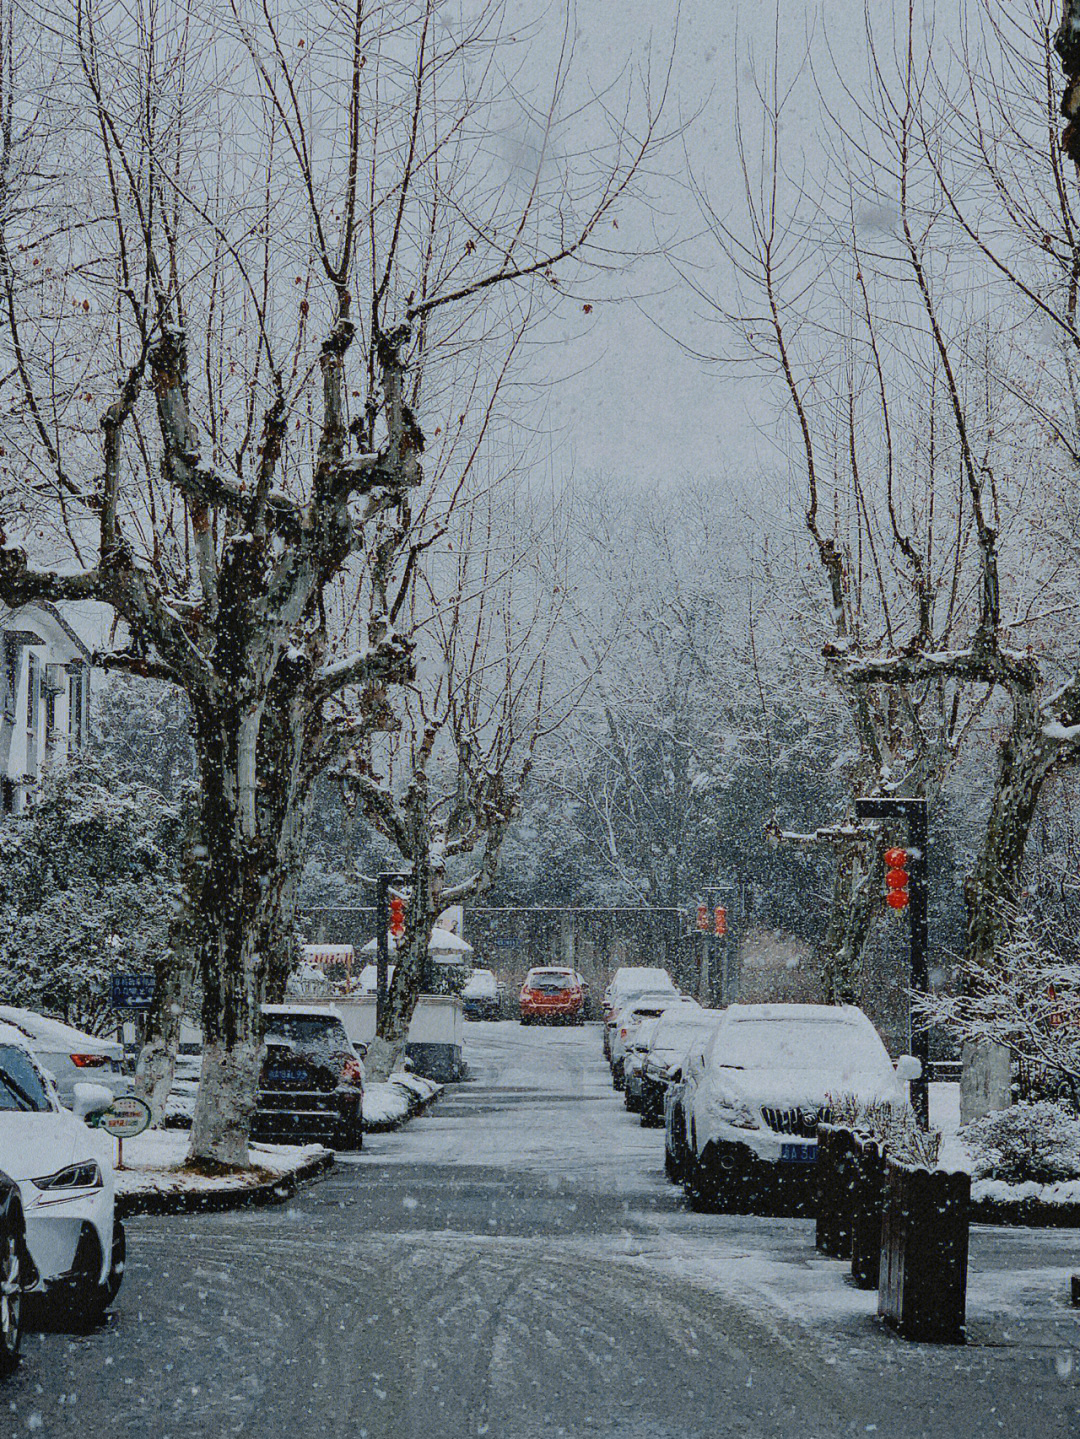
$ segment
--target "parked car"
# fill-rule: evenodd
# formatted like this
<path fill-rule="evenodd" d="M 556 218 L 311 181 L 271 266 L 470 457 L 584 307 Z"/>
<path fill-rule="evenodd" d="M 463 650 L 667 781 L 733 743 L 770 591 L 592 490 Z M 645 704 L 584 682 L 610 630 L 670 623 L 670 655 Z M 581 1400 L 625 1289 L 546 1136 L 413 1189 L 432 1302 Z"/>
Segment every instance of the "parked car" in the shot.
<path fill-rule="evenodd" d="M 22 1332 L 22 1291 L 25 1278 L 29 1271 L 26 1241 L 26 1233 L 19 1187 L 6 1173 L 0 1172 L 0 1377 L 12 1373 L 18 1362 Z"/>
<path fill-rule="evenodd" d="M 827 1119 L 830 1098 L 843 1095 L 901 1106 L 907 1102 L 902 1080 L 913 1076 L 910 1057 L 895 1071 L 883 1043 L 867 1016 L 856 1007 L 801 1004 L 729 1005 L 705 1048 L 693 1050 L 688 1059 L 681 1102 L 687 1130 L 687 1152 L 681 1175 L 689 1199 L 700 1208 L 748 1208 L 777 1196 L 801 1209 L 809 1204 L 817 1152 L 816 1126 Z"/>
<path fill-rule="evenodd" d="M 339 1150 L 361 1149 L 363 1139 L 363 1096 L 365 1077 L 362 1056 L 348 1038 L 340 1011 L 330 1006 L 264 1005 L 266 1053 L 260 1077 L 251 1138 L 264 1141 L 321 1142 Z"/>
<path fill-rule="evenodd" d="M 675 990 L 642 994 L 633 999 L 617 1013 L 609 1026 L 611 1033 L 609 1042 L 610 1062 L 614 1087 L 621 1091 L 624 1083 L 624 1058 L 627 1047 L 636 1037 L 641 1024 L 646 1020 L 658 1018 L 670 1005 L 696 1002 L 684 1000 Z"/>
<path fill-rule="evenodd" d="M 601 1003 L 603 1056 L 610 1060 L 610 1028 L 619 1011 L 633 998 L 644 993 L 678 992 L 667 970 L 655 967 L 635 967 L 625 966 L 617 969 L 611 981 L 604 992 Z"/>
<path fill-rule="evenodd" d="M 584 1018 L 585 986 L 581 976 L 572 967 L 544 966 L 530 969 L 525 979 L 519 998 L 521 1023 L 558 1022 L 580 1024 Z"/>
<path fill-rule="evenodd" d="M 497 980 L 493 971 L 486 968 L 474 968 L 471 975 L 461 990 L 464 1018 L 471 1020 L 493 1020 L 499 1018 L 500 1000 Z"/>
<path fill-rule="evenodd" d="M 62 1103 L 71 1109 L 76 1083 L 87 1081 L 103 1086 L 114 1096 L 132 1092 L 132 1079 L 123 1072 L 124 1048 L 122 1041 L 93 1036 L 61 1022 L 18 1007 L 0 1006 L 0 1023 L 8 1024 L 18 1031 L 41 1065 L 53 1078 Z"/>
<path fill-rule="evenodd" d="M 123 1278 L 126 1245 L 123 1224 L 116 1218 L 112 1139 L 85 1123 L 113 1103 L 113 1092 L 97 1084 L 81 1083 L 75 1087 L 73 1113 L 61 1105 L 56 1088 L 17 1028 L 0 1024 L 0 1167 L 18 1185 L 26 1238 L 23 1290 L 82 1328 L 98 1322 L 117 1295 Z"/>
<path fill-rule="evenodd" d="M 681 1080 L 683 1066 L 692 1045 L 697 1041 L 702 1043 L 711 1036 L 721 1016 L 721 1011 L 688 1004 L 671 1006 L 656 1021 L 652 1021 L 640 1068 L 638 1109 L 643 1127 L 659 1127 L 665 1124 L 665 1097 L 669 1088 Z M 641 1048 L 645 1037 L 643 1025 L 635 1046 Z"/>
<path fill-rule="evenodd" d="M 623 1091 L 625 1108 L 631 1112 L 638 1112 L 640 1108 L 643 1069 L 647 1052 L 655 1029 L 662 1019 L 662 1015 L 644 1021 L 639 1027 L 636 1036 L 627 1043 L 623 1058 Z"/>

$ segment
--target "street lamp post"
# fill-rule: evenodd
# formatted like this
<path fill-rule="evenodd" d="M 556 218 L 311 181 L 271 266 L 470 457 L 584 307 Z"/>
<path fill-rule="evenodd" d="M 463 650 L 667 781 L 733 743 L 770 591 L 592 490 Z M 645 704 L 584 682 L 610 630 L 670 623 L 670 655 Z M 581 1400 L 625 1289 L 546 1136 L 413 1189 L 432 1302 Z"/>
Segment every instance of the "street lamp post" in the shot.
<path fill-rule="evenodd" d="M 855 813 L 858 820 L 901 820 L 906 823 L 908 836 L 907 866 L 909 874 L 910 951 L 911 990 L 922 995 L 929 992 L 928 945 L 928 889 L 927 878 L 928 808 L 926 798 L 862 797 L 855 800 Z M 916 1031 L 911 1023 L 909 1010 L 909 1040 L 912 1054 L 921 1061 L 922 1076 L 911 1084 L 912 1105 L 920 1126 L 927 1128 L 929 1120 L 928 1091 L 928 1033 L 925 1026 Z"/>

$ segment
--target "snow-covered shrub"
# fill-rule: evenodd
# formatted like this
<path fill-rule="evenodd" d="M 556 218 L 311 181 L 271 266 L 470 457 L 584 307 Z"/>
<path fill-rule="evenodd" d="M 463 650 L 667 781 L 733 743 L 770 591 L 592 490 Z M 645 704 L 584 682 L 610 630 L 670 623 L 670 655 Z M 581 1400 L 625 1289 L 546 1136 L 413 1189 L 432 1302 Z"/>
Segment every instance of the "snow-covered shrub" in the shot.
<path fill-rule="evenodd" d="M 177 866 L 181 832 L 180 814 L 154 789 L 122 781 L 111 764 L 85 756 L 66 769 L 47 775 L 40 802 L 24 814 L 7 817 L 0 826 L 0 995 L 5 1003 L 37 1010 L 95 1032 L 116 1017 L 108 1007 L 111 975 L 117 971 L 149 971 L 165 946 L 178 897 Z"/>
<path fill-rule="evenodd" d="M 972 1156 L 972 1175 L 978 1179 L 995 1179 L 1011 1182 L 1031 1181 L 1045 1183 L 1080 1178 L 1080 1119 L 1059 1103 L 1042 1101 L 1033 1103 L 1021 1103 L 970 1122 L 959 1132 Z"/>

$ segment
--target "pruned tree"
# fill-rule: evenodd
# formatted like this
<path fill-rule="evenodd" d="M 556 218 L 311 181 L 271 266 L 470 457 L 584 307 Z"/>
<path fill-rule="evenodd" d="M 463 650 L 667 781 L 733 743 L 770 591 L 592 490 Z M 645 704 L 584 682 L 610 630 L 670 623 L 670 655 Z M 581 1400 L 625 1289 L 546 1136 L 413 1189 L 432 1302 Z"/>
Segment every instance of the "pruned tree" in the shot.
<path fill-rule="evenodd" d="M 395 625 L 417 570 L 412 497 L 468 468 L 492 395 L 526 325 L 559 290 L 558 264 L 612 263 L 599 231 L 631 195 L 658 121 L 646 98 L 636 132 L 629 113 L 597 105 L 608 126 L 584 166 L 558 142 L 571 45 L 565 47 L 546 97 L 518 93 L 499 71 L 502 7 L 493 1 L 448 24 L 431 0 L 394 0 L 381 7 L 322 5 L 301 14 L 235 0 L 226 7 L 196 4 L 171 17 L 152 4 L 104 8 L 83 1 L 49 19 L 59 74 L 33 101 L 44 110 L 53 182 L 50 207 L 5 216 L 0 241 L 8 356 L 22 399 L 6 420 L 0 594 L 10 604 L 35 599 L 105 601 L 119 618 L 114 645 L 98 662 L 182 687 L 189 707 L 198 787 L 198 858 L 188 890 L 203 1002 L 204 1064 L 190 1151 L 199 1162 L 244 1164 L 261 1049 L 260 1011 L 275 958 L 292 942 L 296 890 L 313 781 L 343 751 L 334 698 L 351 691 L 350 745 L 385 723 L 387 697 L 413 676 L 413 638 Z M 365 590 L 365 621 L 348 653 L 332 647 L 333 586 Z M 486 142 L 497 126 L 517 126 L 524 138 L 511 165 Z M 416 414 L 436 405 L 439 417 L 422 429 Z"/>
<path fill-rule="evenodd" d="M 581 686 L 553 695 L 546 679 L 547 656 L 559 634 L 567 586 L 559 506 L 545 519 L 536 496 L 485 484 L 477 496 L 455 496 L 452 511 L 441 516 L 432 550 L 412 601 L 412 630 L 417 642 L 416 681 L 390 700 L 394 718 L 349 751 L 340 773 L 346 807 L 391 844 L 410 874 L 406 932 L 397 947 L 393 983 L 369 1061 L 375 1074 L 386 1075 L 397 1060 L 427 973 L 428 947 L 441 910 L 482 894 L 494 884 L 502 844 L 519 811 L 540 741 L 572 711 Z"/>

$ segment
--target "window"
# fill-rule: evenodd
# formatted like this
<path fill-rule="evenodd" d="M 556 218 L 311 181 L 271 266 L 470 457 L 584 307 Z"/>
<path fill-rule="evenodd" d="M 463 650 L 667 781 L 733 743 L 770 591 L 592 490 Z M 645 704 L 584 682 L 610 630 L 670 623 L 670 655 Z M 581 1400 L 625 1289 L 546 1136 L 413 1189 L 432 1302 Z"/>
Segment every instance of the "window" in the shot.
<path fill-rule="evenodd" d="M 32 653 L 28 653 L 27 676 L 27 695 L 26 722 L 28 731 L 33 735 L 36 730 L 40 684 L 39 674 L 40 664 L 38 657 Z"/>
<path fill-rule="evenodd" d="M 5 718 L 14 721 L 16 712 L 17 672 L 19 648 L 10 635 L 4 635 L 2 660 L 3 664 L 3 706 Z"/>
<path fill-rule="evenodd" d="M 74 746 L 81 747 L 83 732 L 84 678 L 81 670 L 69 677 L 69 736 Z"/>
<path fill-rule="evenodd" d="M 47 1112 L 52 1108 L 46 1088 L 36 1068 L 23 1051 L 12 1045 L 0 1045 L 0 1110 Z"/>

